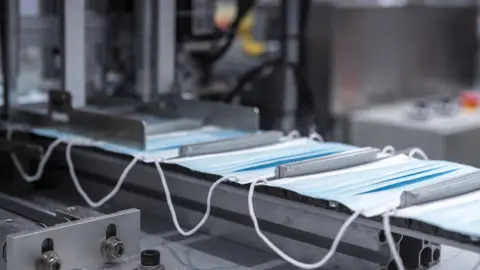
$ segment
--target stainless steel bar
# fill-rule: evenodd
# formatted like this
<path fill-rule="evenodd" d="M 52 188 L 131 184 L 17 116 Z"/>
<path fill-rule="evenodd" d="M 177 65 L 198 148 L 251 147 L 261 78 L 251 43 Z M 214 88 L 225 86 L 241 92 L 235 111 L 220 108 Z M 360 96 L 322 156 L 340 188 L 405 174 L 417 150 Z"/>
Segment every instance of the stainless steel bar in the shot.
<path fill-rule="evenodd" d="M 186 157 L 218 153 L 237 150 L 246 149 L 263 146 L 270 145 L 279 142 L 281 137 L 283 136 L 283 132 L 271 131 L 270 132 L 260 133 L 249 135 L 244 136 L 237 138 L 216 141 L 184 146 L 180 147 L 179 155 L 182 157 Z"/>
<path fill-rule="evenodd" d="M 52 226 L 66 222 L 65 219 L 57 218 L 54 213 L 49 212 L 34 205 L 26 201 L 16 198 L 0 193 L 0 206 L 1 208 L 24 218 L 43 224 L 47 226 Z"/>
<path fill-rule="evenodd" d="M 147 103 L 150 99 L 151 93 L 153 90 L 152 79 L 153 81 L 152 60 L 153 55 L 152 36 L 153 30 L 152 30 L 154 18 L 153 9 L 153 0 L 141 0 L 139 1 L 135 1 L 135 19 L 137 23 L 136 36 L 137 34 L 136 43 L 136 51 L 135 49 L 136 57 L 136 89 L 140 95 L 143 102 Z"/>
<path fill-rule="evenodd" d="M 291 38 L 297 36 L 298 36 L 300 24 L 300 11 L 301 1 L 291 0 L 282 0 L 281 3 L 281 25 L 280 25 L 282 33 L 281 42 L 281 53 L 285 63 L 297 63 L 299 58 L 299 46 L 298 41 Z M 297 107 L 298 91 L 295 81 L 295 73 L 291 68 L 284 64 L 284 73 L 283 96 L 282 103 L 283 101 L 282 111 L 284 115 L 280 126 L 282 130 L 287 131 L 291 130 L 295 128 L 295 120 Z"/>
<path fill-rule="evenodd" d="M 149 134 L 153 135 L 172 132 L 176 131 L 192 129 L 199 128 L 203 126 L 203 120 L 199 119 L 172 119 L 161 123 L 148 125 L 148 123 L 146 127 L 147 135 Z"/>
<path fill-rule="evenodd" d="M 3 86 L 3 99 L 4 103 L 2 112 L 4 120 L 9 120 L 10 116 L 11 108 L 15 100 L 15 95 L 18 90 L 17 87 L 17 83 L 19 68 L 19 50 L 20 10 L 19 1 L 15 0 L 6 0 L 2 2 L 3 12 L 1 26 L 2 34 L 1 38 L 2 44 L 2 54 Z"/>
<path fill-rule="evenodd" d="M 154 87 L 151 97 L 154 101 L 159 94 L 163 94 L 170 93 L 174 87 L 176 75 L 175 72 L 177 51 L 176 46 L 176 0 L 154 0 L 155 4 L 154 15 L 155 13 L 154 42 L 155 46 L 153 50 L 154 56 L 153 54 L 155 73 Z"/>
<path fill-rule="evenodd" d="M 408 207 L 450 198 L 461 195 L 480 190 L 480 172 L 474 172 L 469 174 L 453 178 L 448 178 L 441 182 L 433 183 L 429 185 L 402 192 L 400 206 L 401 208 Z"/>
<path fill-rule="evenodd" d="M 349 167 L 363 164 L 375 161 L 379 152 L 379 149 L 369 148 L 364 148 L 358 150 L 350 151 L 329 156 L 288 164 L 277 166 L 275 173 L 277 178 L 282 178 L 300 176 L 308 174 L 312 174 L 332 170 L 336 170 Z"/>
<path fill-rule="evenodd" d="M 63 4 L 62 15 L 61 34 L 62 32 L 62 71 L 62 84 L 63 90 L 71 93 L 72 97 L 72 107 L 84 107 L 86 102 L 86 75 L 85 24 L 85 0 L 65 0 L 60 2 Z"/>

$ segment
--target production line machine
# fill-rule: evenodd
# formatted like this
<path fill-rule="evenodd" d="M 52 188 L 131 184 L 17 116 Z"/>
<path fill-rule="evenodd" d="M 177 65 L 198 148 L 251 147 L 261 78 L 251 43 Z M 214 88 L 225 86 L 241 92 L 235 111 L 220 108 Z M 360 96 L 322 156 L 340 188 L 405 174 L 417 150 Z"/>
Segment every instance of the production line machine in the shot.
<path fill-rule="evenodd" d="M 85 69 L 89 49 L 80 45 L 90 31 L 85 31 L 85 0 L 60 0 L 61 25 L 59 41 L 63 58 L 61 87 L 47 93 L 47 102 L 31 104 L 12 104 L 16 83 L 16 56 L 18 52 L 16 1 L 5 0 L 2 26 L 4 83 L 5 87 L 0 155 L 0 233 L 3 250 L 0 270 L 188 269 L 331 269 L 432 269 L 440 262 L 444 245 L 480 253 L 480 247 L 477 217 L 479 172 L 477 168 L 449 162 L 412 158 L 417 149 L 392 150 L 381 145 L 366 143 L 363 147 L 323 141 L 322 137 L 314 133 L 302 138 L 299 134 L 259 130 L 259 109 L 193 99 L 197 95 L 176 89 L 177 52 L 182 42 L 176 42 L 175 31 L 187 25 L 171 14 L 188 13 L 178 9 L 174 0 L 145 1 L 140 5 L 141 59 L 136 82 L 141 98 L 136 100 L 106 96 L 87 100 L 86 82 L 93 70 Z M 282 12 L 288 21 L 296 19 L 300 0 L 282 1 Z M 291 91 L 292 77 L 285 75 L 285 111 L 290 112 L 296 103 Z M 281 50 L 285 62 L 295 62 L 296 41 L 288 40 Z M 285 37 L 298 35 L 285 22 Z M 291 130 L 291 121 L 283 121 L 282 129 Z M 319 263 L 307 264 L 294 260 L 313 262 L 325 256 Z"/>
<path fill-rule="evenodd" d="M 11 226 L 10 219 L 28 222 L 27 230 L 6 236 L 6 258 L 6 269 L 19 269 L 12 265 L 19 260 L 25 265 L 21 269 L 85 269 L 98 264 L 111 268 L 113 255 L 106 255 L 103 241 L 116 237 L 125 243 L 125 253 L 113 263 L 119 267 L 141 266 L 139 242 L 142 248 L 153 248 L 145 243 L 145 223 L 140 230 L 139 210 L 120 210 L 135 207 L 147 215 L 154 215 L 160 218 L 150 223 L 150 227 L 162 227 L 173 219 L 181 233 L 175 236 L 195 248 L 195 241 L 207 242 L 213 238 L 224 239 L 245 247 L 254 254 L 235 265 L 239 269 L 255 269 L 254 257 L 271 252 L 258 235 L 259 227 L 283 251 L 293 257 L 306 261 L 316 260 L 329 249 L 340 228 L 349 216 L 364 214 L 350 225 L 331 259 L 324 267 L 345 269 L 395 269 L 396 264 L 391 255 L 380 213 L 388 212 L 388 205 L 398 206 L 403 216 L 392 217 L 393 238 L 406 269 L 426 269 L 439 263 L 442 244 L 478 252 L 478 238 L 471 230 L 452 227 L 448 224 L 406 214 L 401 211 L 420 205 L 463 198 L 479 188 L 477 169 L 461 165 L 416 160 L 407 157 L 409 149 L 391 156 L 375 148 L 364 148 L 309 139 L 285 136 L 278 132 L 256 131 L 256 109 L 172 98 L 163 99 L 160 111 L 148 110 L 151 106 L 72 108 L 69 104 L 69 93 L 51 90 L 49 102 L 43 112 L 27 113 L 22 109 L 12 115 L 17 124 L 6 127 L 13 130 L 13 148 L 5 147 L 8 162 L 17 150 L 37 147 L 44 153 L 40 167 L 47 165 L 41 176 L 22 188 L 24 181 L 16 172 L 21 167 L 4 164 L 2 168 L 10 168 L 10 177 L 1 181 L 14 182 L 4 197 L 14 202 L 1 205 L 6 212 L 3 226 Z M 356 173 L 363 172 L 363 177 L 374 185 L 363 192 L 345 190 L 317 195 L 297 188 L 314 183 L 310 190 L 329 190 L 321 184 L 347 182 L 360 177 Z M 109 214 L 101 215 L 87 208 L 77 207 L 64 209 L 67 205 L 84 204 L 83 200 L 75 201 L 77 191 L 94 208 L 107 206 Z M 130 138 L 122 121 L 135 121 L 143 125 L 141 136 Z M 92 239 L 82 238 L 81 245 L 67 236 L 58 240 L 56 235 L 68 230 L 67 235 L 83 235 L 82 230 L 91 230 Z M 27 160 L 18 153 L 14 157 L 24 165 L 32 164 L 29 172 L 35 172 L 39 159 L 31 152 Z M 256 264 L 268 269 L 292 269 L 285 261 L 273 260 Z M 33 200 L 23 192 L 46 198 L 55 203 L 48 214 L 37 205 L 45 205 L 44 200 Z M 24 240 L 35 250 L 27 253 L 28 260 L 23 260 L 24 250 L 12 243 L 18 239 Z M 248 200 L 253 191 L 251 183 L 268 179 L 268 183 L 256 187 L 254 201 Z M 208 235 L 196 241 L 191 235 L 199 229 Z M 38 268 L 46 254 L 51 268 Z M 104 197 L 105 193 L 114 194 L 96 203 L 88 197 Z M 215 252 L 203 256 L 222 256 L 219 245 Z M 110 220 L 117 228 L 117 234 L 110 233 Z M 67 212 L 81 209 L 81 218 Z M 209 125 L 208 136 L 197 136 Z M 88 259 L 80 260 L 70 256 L 72 252 Z M 128 226 L 128 234 L 124 237 L 123 222 Z M 196 226 L 206 208 L 208 209 L 200 224 Z M 43 120 L 32 126 L 32 118 Z M 247 206 L 255 205 L 255 216 Z M 191 231 L 181 231 L 185 227 L 196 227 Z M 108 249 L 118 253 L 124 247 Z M 56 259 L 61 260 L 62 268 L 57 268 Z M 28 239 L 24 234 L 42 236 Z M 74 177 L 77 182 L 72 190 L 71 181 Z M 407 164 L 418 166 L 407 170 Z M 215 265 L 215 259 L 204 259 Z M 334 197 L 341 193 L 353 195 Z M 252 220 L 258 232 L 252 230 Z M 78 119 L 89 123 L 83 126 Z M 352 182 L 350 186 L 354 187 L 360 184 Z M 190 265 L 184 269 L 198 268 Z M 364 199 L 353 202 L 356 197 Z"/>

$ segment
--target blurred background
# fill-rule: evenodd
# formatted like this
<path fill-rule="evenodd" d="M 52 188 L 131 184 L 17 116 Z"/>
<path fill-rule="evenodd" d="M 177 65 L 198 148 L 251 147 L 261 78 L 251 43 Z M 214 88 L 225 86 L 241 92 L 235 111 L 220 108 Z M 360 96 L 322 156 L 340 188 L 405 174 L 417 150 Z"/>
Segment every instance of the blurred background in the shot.
<path fill-rule="evenodd" d="M 398 147 L 420 146 L 433 153 L 433 157 L 443 158 L 460 148 L 459 143 L 467 143 L 467 148 L 480 143 L 476 133 L 469 134 L 466 140 L 465 133 L 478 129 L 476 109 L 478 101 L 476 89 L 479 73 L 477 68 L 478 20 L 478 5 L 477 1 L 457 0 L 450 1 L 365 0 L 322 1 L 318 0 L 260 0 L 254 1 L 202 0 L 161 1 L 164 8 L 156 8 L 156 1 L 142 0 L 85 0 L 81 35 L 85 39 L 76 39 L 77 30 L 62 30 L 64 20 L 73 19 L 60 15 L 69 1 L 47 0 L 22 0 L 7 7 L 18 11 L 19 18 L 9 15 L 10 27 L 19 33 L 18 39 L 9 40 L 10 52 L 5 62 L 14 66 L 9 86 L 15 104 L 41 101 L 45 99 L 44 91 L 62 86 L 64 62 L 61 57 L 68 37 L 73 47 L 84 40 L 84 48 L 78 51 L 70 49 L 71 58 L 82 57 L 85 63 L 69 71 L 74 78 L 79 74 L 87 101 L 116 97 L 148 102 L 152 94 L 178 94 L 184 97 L 259 107 L 262 129 L 298 130 L 304 133 L 314 130 L 330 140 L 349 142 L 361 145 L 383 146 L 388 143 Z M 167 18 L 169 13 L 175 19 L 152 25 L 153 20 Z M 169 30 L 173 35 L 156 38 Z"/>

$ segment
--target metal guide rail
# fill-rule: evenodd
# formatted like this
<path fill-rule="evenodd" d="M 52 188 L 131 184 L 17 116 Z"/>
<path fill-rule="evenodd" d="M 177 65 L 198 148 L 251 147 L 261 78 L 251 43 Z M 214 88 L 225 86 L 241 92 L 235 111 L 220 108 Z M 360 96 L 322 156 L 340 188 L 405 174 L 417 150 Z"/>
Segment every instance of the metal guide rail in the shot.
<path fill-rule="evenodd" d="M 0 193 L 0 240 L 3 244 L 3 258 L 0 262 L 0 270 L 42 270 L 79 269 L 107 264 L 118 263 L 132 258 L 140 254 L 139 246 L 140 236 L 140 211 L 135 209 L 126 210 L 110 214 L 104 214 L 78 206 L 65 208 L 58 208 L 55 213 L 40 208 L 28 202 Z"/>
<path fill-rule="evenodd" d="M 329 201 L 314 199 L 278 188 L 270 187 L 257 187 L 255 198 L 255 208 L 263 230 L 276 237 L 279 247 L 293 256 L 319 258 L 312 253 L 311 247 L 328 248 L 339 227 L 352 212 L 342 205 Z M 480 242 L 475 238 L 441 229 L 418 221 L 392 218 L 393 230 L 407 269 L 418 269 L 431 266 L 439 262 L 440 254 L 440 243 L 480 253 Z M 243 244 L 257 248 L 266 249 L 263 245 L 253 240 L 257 237 L 252 235 L 251 222 L 246 205 L 246 187 L 232 183 L 219 185 L 214 194 L 212 214 L 218 221 L 206 223 L 204 230 L 211 232 L 225 232 L 222 236 Z M 362 218 L 354 222 L 352 232 L 347 233 L 337 253 L 375 264 L 386 269 L 392 264 L 379 218 L 366 219 Z M 186 215 L 183 226 L 194 225 L 191 217 L 198 217 L 198 212 L 203 212 L 205 208 L 205 196 L 212 183 L 218 177 L 195 172 L 174 165 L 164 164 L 168 181 L 173 198 L 176 207 L 185 209 Z M 129 161 L 119 155 L 105 155 L 98 152 L 85 149 L 75 149 L 73 153 L 79 175 L 88 177 L 85 181 L 110 186 L 116 183 L 119 172 L 123 170 Z M 158 179 L 158 173 L 153 166 L 143 164 L 133 168 L 125 182 L 122 191 L 157 200 L 164 200 L 163 191 Z M 52 158 L 53 170 L 59 175 L 66 170 L 63 148 L 59 148 Z M 365 163 L 371 160 L 372 149 L 359 149 L 361 158 L 346 157 L 344 165 Z M 243 228 L 248 237 L 240 233 L 230 234 L 220 227 L 226 220 Z M 301 164 L 293 164 L 298 174 L 302 176 Z M 329 163 L 323 159 L 317 159 L 319 169 L 321 164 Z M 311 163 L 306 163 L 305 170 L 311 170 Z M 69 176 L 64 174 L 67 182 Z"/>
<path fill-rule="evenodd" d="M 194 129 L 207 125 L 216 125 L 222 127 L 250 131 L 258 130 L 258 110 L 254 108 L 243 107 L 211 102 L 205 102 L 193 100 L 187 100 L 174 96 L 163 97 L 150 104 L 114 106 L 103 106 L 93 105 L 81 108 L 72 107 L 70 94 L 66 91 L 52 90 L 49 94 L 48 104 L 40 104 L 25 106 L 20 106 L 14 110 L 13 121 L 28 124 L 35 126 L 54 126 L 61 130 L 68 131 L 91 138 L 112 142 L 145 150 L 147 146 L 148 138 L 155 135 L 178 131 Z"/>

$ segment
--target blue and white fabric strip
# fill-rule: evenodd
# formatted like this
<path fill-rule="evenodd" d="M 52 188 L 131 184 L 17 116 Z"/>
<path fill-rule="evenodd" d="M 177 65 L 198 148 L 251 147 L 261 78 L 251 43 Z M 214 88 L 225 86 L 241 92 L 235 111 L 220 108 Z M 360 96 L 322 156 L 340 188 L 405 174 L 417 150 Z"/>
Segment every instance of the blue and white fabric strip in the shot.
<path fill-rule="evenodd" d="M 339 143 L 322 143 L 306 138 L 300 138 L 282 142 L 272 145 L 236 151 L 192 157 L 173 159 L 164 162 L 174 164 L 196 171 L 221 176 L 229 176 L 236 180 L 241 184 L 246 184 L 259 179 L 265 179 L 274 177 L 275 173 L 275 168 L 280 165 L 326 156 L 352 150 L 358 149 L 357 147 Z"/>
<path fill-rule="evenodd" d="M 434 202 L 428 204 L 410 207 L 398 211 L 393 215 L 398 217 L 412 219 L 427 223 L 447 230 L 456 232 L 471 236 L 480 237 L 480 215 L 478 215 L 478 209 L 480 209 L 480 191 L 476 191 L 474 192 L 448 199 Z"/>
<path fill-rule="evenodd" d="M 248 132 L 223 128 L 212 126 L 207 126 L 197 129 L 167 133 L 149 137 L 147 143 L 149 150 L 142 150 L 102 141 L 96 141 L 95 146 L 99 148 L 111 152 L 131 156 L 139 156 L 143 162 L 150 163 L 157 159 L 164 159 L 178 157 L 180 146 L 194 144 L 238 137 L 249 134 Z M 36 128 L 30 132 L 42 136 L 55 139 L 62 138 L 70 141 L 81 140 L 86 141 L 91 140 L 86 137 L 50 128 Z"/>
<path fill-rule="evenodd" d="M 399 206 L 401 193 L 406 190 L 410 190 L 437 181 L 460 176 L 478 170 L 477 168 L 450 162 L 440 161 L 411 159 L 404 155 L 398 155 L 369 164 L 324 173 L 270 181 L 269 186 L 282 188 L 291 191 L 313 198 L 335 201 L 341 203 L 355 211 L 363 209 L 364 216 L 376 216 Z"/>
<path fill-rule="evenodd" d="M 309 175 L 268 181 L 267 186 L 280 188 L 313 198 L 339 202 L 354 211 L 362 210 L 363 215 L 369 217 L 380 215 L 399 206 L 402 192 L 465 175 L 480 170 L 473 167 L 451 162 L 431 160 L 417 160 L 402 154 L 383 158 L 372 163 L 348 168 Z M 275 170 L 277 166 L 359 149 L 357 147 L 340 143 L 318 142 L 307 138 L 287 139 L 276 144 L 249 149 L 183 158 L 178 158 L 178 150 L 180 146 L 243 136 L 245 132 L 224 129 L 217 127 L 205 127 L 198 129 L 169 133 L 150 138 L 148 142 L 154 150 L 143 151 L 105 142 L 96 142 L 96 146 L 104 150 L 126 155 L 142 157 L 142 161 L 148 163 L 160 159 L 166 163 L 175 164 L 196 171 L 216 175 L 220 177 L 231 176 L 238 184 L 247 184 L 260 179 L 270 179 L 275 176 Z M 480 191 L 457 197 L 396 211 L 395 216 L 417 220 L 440 227 L 444 229 L 480 237 L 480 215 L 474 215 L 480 207 Z M 89 140 L 87 138 L 46 128 L 32 130 L 36 134 L 52 138 L 62 138 L 68 140 Z"/>

